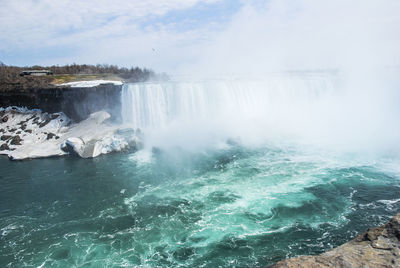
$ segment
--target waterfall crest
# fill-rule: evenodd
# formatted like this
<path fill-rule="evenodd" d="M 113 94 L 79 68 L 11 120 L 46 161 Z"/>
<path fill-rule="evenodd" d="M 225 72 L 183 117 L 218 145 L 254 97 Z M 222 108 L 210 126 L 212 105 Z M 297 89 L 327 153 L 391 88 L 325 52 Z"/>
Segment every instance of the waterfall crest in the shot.
<path fill-rule="evenodd" d="M 122 108 L 122 117 L 124 122 L 143 129 L 164 127 L 175 121 L 185 121 L 212 120 L 216 118 L 221 118 L 228 120 L 259 118 L 263 117 L 267 120 L 274 120 L 279 118 L 282 114 L 286 114 L 298 106 L 308 106 L 324 97 L 335 93 L 337 81 L 327 74 L 309 74 L 307 75 L 277 75 L 261 80 L 219 80 L 195 82 L 172 82 L 128 84 L 124 85 L 121 98 Z"/>

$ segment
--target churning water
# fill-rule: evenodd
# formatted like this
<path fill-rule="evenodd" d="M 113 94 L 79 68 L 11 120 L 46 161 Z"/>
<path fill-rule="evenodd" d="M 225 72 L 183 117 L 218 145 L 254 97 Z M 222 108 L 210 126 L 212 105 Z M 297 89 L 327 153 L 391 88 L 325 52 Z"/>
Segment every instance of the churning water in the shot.
<path fill-rule="evenodd" d="M 124 121 L 142 129 L 145 140 L 144 149 L 133 153 L 114 154 L 86 160 L 69 157 L 16 162 L 0 158 L 0 267 L 264 267 L 281 259 L 303 254 L 317 254 L 347 241 L 366 228 L 383 223 L 400 210 L 400 172 L 398 158 L 392 154 L 368 154 L 335 150 L 323 143 L 312 143 L 313 139 L 331 133 L 335 128 L 324 128 L 322 117 L 339 113 L 333 104 L 343 96 L 339 79 L 320 75 L 294 75 L 289 78 L 274 77 L 270 79 L 247 81 L 176 82 L 125 85 L 121 96 Z M 334 123 L 337 117 L 324 118 Z"/>

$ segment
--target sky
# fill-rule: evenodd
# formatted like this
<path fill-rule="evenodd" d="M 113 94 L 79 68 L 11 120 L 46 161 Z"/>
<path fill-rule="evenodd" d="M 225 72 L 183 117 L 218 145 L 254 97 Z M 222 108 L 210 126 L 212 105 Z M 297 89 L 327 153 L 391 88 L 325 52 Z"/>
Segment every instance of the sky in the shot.
<path fill-rule="evenodd" d="M 6 64 L 24 66 L 37 64 L 44 65 L 80 63 L 95 64 L 102 63 L 151 68 L 157 72 L 178 73 L 229 73 L 277 70 L 340 68 L 355 68 L 370 66 L 398 66 L 400 61 L 400 1 L 396 0 L 246 0 L 95 0 L 87 1 L 57 0 L 0 0 L 0 60 Z"/>

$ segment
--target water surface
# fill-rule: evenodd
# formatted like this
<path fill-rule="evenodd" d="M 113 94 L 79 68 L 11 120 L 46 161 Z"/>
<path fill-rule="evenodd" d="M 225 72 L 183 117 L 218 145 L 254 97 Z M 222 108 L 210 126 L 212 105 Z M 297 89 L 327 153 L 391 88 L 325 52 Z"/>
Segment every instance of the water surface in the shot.
<path fill-rule="evenodd" d="M 398 166 L 394 160 L 386 159 L 362 161 L 356 157 L 337 156 L 292 146 L 259 146 L 255 148 L 226 144 L 217 148 L 188 153 L 180 149 L 165 151 L 159 150 L 109 155 L 87 160 L 69 157 L 13 162 L 0 157 L 0 267 L 199 267 L 264 267 L 281 259 L 303 254 L 317 254 L 343 243 L 369 227 L 383 223 L 400 210 L 400 176 L 392 167 Z"/>

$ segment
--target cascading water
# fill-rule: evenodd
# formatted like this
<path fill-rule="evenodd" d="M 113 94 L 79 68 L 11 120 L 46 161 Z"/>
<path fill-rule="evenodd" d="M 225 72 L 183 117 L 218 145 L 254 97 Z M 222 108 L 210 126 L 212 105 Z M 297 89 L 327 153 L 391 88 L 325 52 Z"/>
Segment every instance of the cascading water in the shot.
<path fill-rule="evenodd" d="M 203 146 L 216 141 L 231 138 L 239 138 L 243 140 L 263 140 L 272 136 L 302 135 L 311 131 L 313 125 L 321 123 L 321 113 L 328 113 L 327 99 L 331 104 L 333 99 L 342 93 L 338 86 L 340 78 L 336 75 L 328 73 L 298 73 L 274 74 L 262 79 L 236 79 L 214 80 L 194 82 L 164 82 L 129 84 L 124 85 L 121 97 L 123 121 L 147 132 L 147 140 L 156 146 L 164 146 L 170 144 L 189 148 L 195 144 Z"/>
<path fill-rule="evenodd" d="M 320 74 L 306 74 L 304 75 L 272 75 L 268 79 L 258 80 L 219 80 L 200 82 L 172 82 L 150 83 L 128 84 L 124 85 L 122 95 L 122 115 L 125 123 L 130 123 L 139 128 L 155 128 L 165 126 L 175 120 L 196 120 L 203 118 L 211 120 L 216 117 L 223 116 L 227 119 L 234 119 L 235 115 L 242 115 L 248 118 L 263 115 L 271 117 L 276 116 L 276 113 L 300 104 L 308 105 L 328 95 L 332 95 L 336 89 L 335 85 L 337 79 L 334 75 Z"/>

